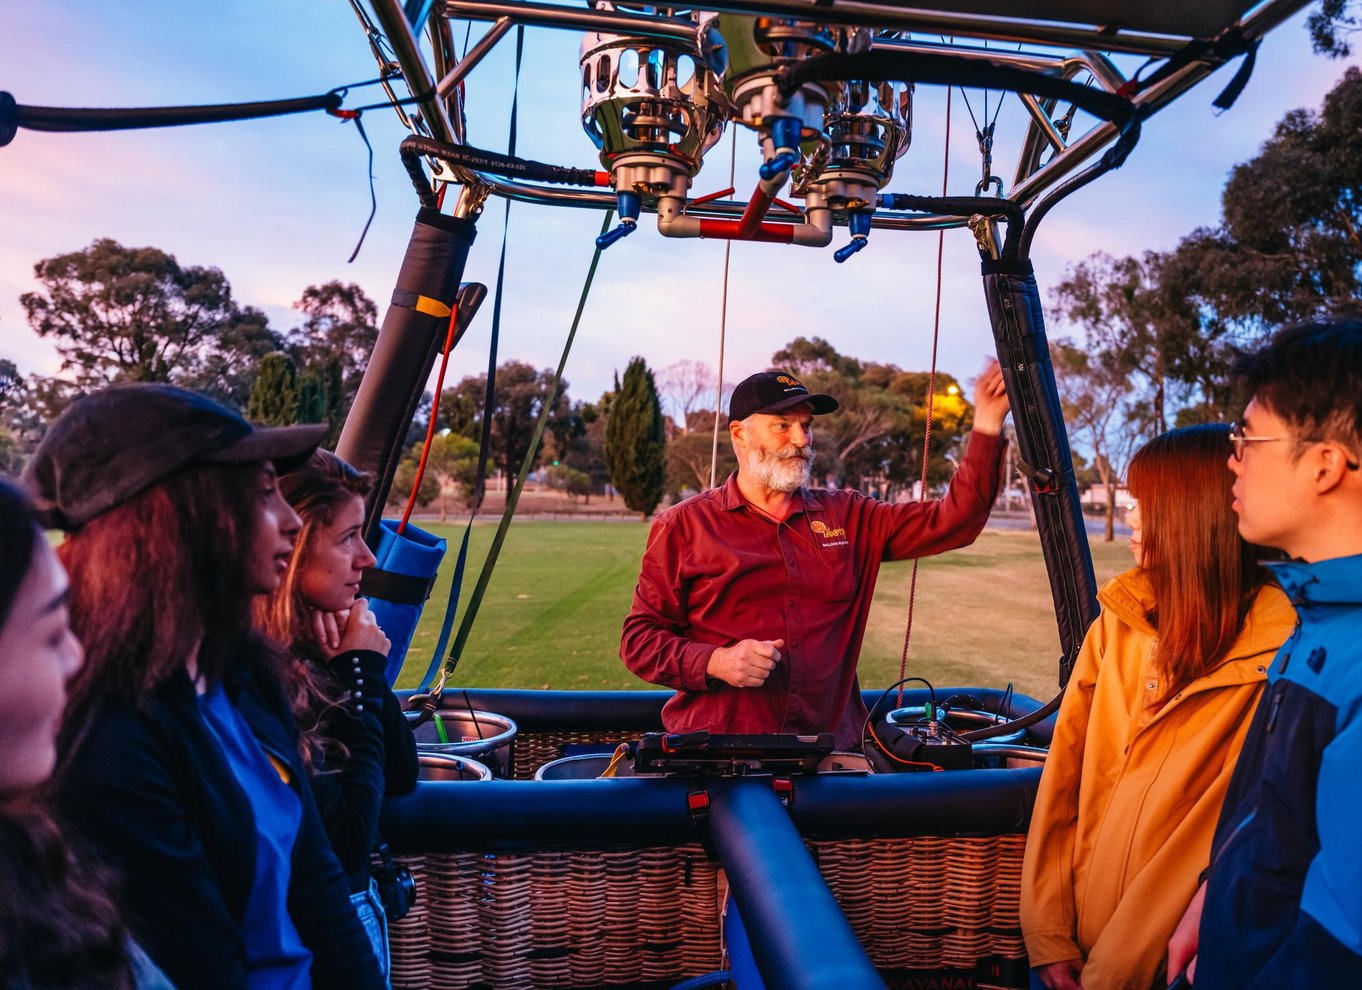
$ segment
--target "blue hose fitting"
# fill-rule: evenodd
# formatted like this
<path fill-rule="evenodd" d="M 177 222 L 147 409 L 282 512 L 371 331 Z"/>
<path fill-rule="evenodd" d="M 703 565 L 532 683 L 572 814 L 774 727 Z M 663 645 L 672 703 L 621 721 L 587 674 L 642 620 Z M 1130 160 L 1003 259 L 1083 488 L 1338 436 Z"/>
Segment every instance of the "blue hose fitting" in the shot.
<path fill-rule="evenodd" d="M 759 175 L 764 180 L 771 180 L 776 178 L 787 171 L 800 161 L 800 154 L 796 151 L 783 151 L 778 153 L 771 159 L 763 163 L 759 168 Z"/>
<path fill-rule="evenodd" d="M 777 117 L 771 122 L 770 133 L 775 152 L 774 156 L 759 167 L 759 174 L 762 179 L 768 181 L 776 178 L 800 162 L 799 146 L 802 129 L 801 121 L 795 117 Z"/>
<path fill-rule="evenodd" d="M 619 225 L 597 237 L 595 243 L 598 249 L 603 250 L 632 233 L 636 228 L 641 209 L 641 198 L 637 193 L 630 191 L 618 191 L 617 196 L 617 211 L 620 218 Z"/>
<path fill-rule="evenodd" d="M 851 242 L 834 252 L 834 258 L 837 263 L 843 263 L 853 255 L 866 247 L 868 243 L 868 237 L 874 212 L 873 210 L 852 211 L 848 216 L 848 227 L 852 237 Z"/>
<path fill-rule="evenodd" d="M 834 253 L 834 258 L 837 263 L 844 263 L 853 255 L 867 246 L 867 240 L 863 237 L 851 240 L 853 241 L 838 249 Z"/>

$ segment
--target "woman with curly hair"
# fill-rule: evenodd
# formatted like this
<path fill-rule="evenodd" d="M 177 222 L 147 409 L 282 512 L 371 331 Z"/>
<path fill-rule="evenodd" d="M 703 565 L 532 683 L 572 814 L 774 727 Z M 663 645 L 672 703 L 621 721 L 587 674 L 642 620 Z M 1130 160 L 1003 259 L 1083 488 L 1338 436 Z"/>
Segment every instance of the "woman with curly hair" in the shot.
<path fill-rule="evenodd" d="M 383 903 L 369 869 L 383 797 L 410 793 L 419 774 L 415 742 L 400 705 L 385 681 L 384 672 L 390 644 L 358 592 L 362 575 L 377 562 L 363 538 L 366 499 L 373 479 L 328 451 L 318 450 L 302 466 L 279 477 L 280 492 L 301 518 L 302 526 L 290 564 L 275 592 L 257 601 L 257 625 L 290 652 L 287 678 L 303 752 L 326 832 L 350 884 L 351 897 L 386 972 L 388 955 Z"/>

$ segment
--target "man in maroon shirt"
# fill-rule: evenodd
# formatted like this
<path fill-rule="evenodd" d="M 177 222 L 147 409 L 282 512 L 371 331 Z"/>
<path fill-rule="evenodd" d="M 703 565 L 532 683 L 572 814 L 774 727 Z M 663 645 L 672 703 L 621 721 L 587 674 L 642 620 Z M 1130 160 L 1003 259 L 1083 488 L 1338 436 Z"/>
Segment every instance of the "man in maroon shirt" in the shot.
<path fill-rule="evenodd" d="M 676 732 L 704 729 L 717 733 L 835 732 L 837 749 L 860 750 L 865 711 L 856 678 L 856 666 L 880 562 L 932 555 L 971 544 L 983 528 L 998 491 L 1004 442 L 1000 434 L 1009 406 L 997 363 L 991 361 L 975 385 L 974 433 L 944 499 L 890 505 L 850 491 L 809 488 L 813 451 L 813 417 L 838 408 L 832 396 L 811 394 L 793 375 L 774 371 L 753 375 L 735 387 L 730 403 L 730 433 L 740 466 L 724 485 L 688 499 L 658 514 L 652 525 L 630 614 L 624 622 L 620 654 L 628 668 L 645 680 L 677 689 L 662 711 L 665 727 Z"/>

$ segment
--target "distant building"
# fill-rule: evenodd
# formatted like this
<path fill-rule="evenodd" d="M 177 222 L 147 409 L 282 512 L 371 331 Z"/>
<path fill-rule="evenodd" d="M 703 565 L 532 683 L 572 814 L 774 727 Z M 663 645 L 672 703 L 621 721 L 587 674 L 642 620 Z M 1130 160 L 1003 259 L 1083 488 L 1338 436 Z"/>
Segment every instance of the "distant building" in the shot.
<path fill-rule="evenodd" d="M 1100 483 L 1095 483 L 1082 496 L 1082 504 L 1086 507 L 1098 509 L 1104 509 L 1107 504 L 1107 485 Z M 1128 489 L 1122 484 L 1118 484 L 1116 488 L 1116 504 L 1119 508 L 1131 501 Z"/>

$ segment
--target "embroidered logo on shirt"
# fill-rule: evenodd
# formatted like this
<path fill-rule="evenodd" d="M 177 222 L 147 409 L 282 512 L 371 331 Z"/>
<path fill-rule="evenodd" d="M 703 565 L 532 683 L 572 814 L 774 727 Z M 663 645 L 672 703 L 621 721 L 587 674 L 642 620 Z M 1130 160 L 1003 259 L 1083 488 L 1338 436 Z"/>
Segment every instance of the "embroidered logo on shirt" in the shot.
<path fill-rule="evenodd" d="M 810 527 L 813 533 L 823 539 L 821 546 L 825 548 L 843 546 L 848 545 L 847 534 L 844 527 L 830 528 L 822 520 L 816 520 L 810 523 Z"/>
<path fill-rule="evenodd" d="M 1319 674 L 1324 665 L 1326 657 L 1326 651 L 1324 647 L 1318 647 L 1311 652 L 1307 658 L 1307 664 L 1314 673 Z"/>

